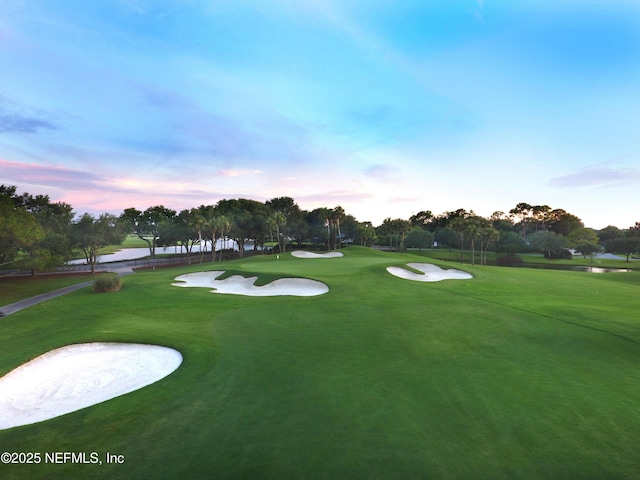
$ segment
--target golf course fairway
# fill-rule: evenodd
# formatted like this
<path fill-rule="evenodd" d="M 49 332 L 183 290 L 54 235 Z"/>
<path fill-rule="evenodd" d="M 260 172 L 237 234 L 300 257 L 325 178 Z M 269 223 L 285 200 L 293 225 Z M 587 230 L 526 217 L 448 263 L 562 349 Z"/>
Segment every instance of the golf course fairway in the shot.
<path fill-rule="evenodd" d="M 579 272 L 475 266 L 431 260 L 427 263 L 471 273 L 473 279 L 418 282 L 393 276 L 385 268 L 425 262 L 425 257 L 350 246 L 342 257 L 313 260 L 282 254 L 140 272 L 123 278 L 121 291 L 94 295 L 91 286 L 31 307 L 0 319 L 0 377 L 35 357 L 67 345 L 101 342 L 148 344 L 173 348 L 182 355 L 182 364 L 173 373 L 148 386 L 101 403 L 39 423 L 0 430 L 0 479 L 100 478 L 214 479 L 637 479 L 640 472 L 640 272 L 594 274 Z M 281 278 L 306 278 L 327 284 L 328 292 L 314 297 L 213 295 L 204 288 L 179 288 L 172 285 L 178 275 L 224 269 L 222 279 L 234 276 L 257 277 L 256 285 L 266 285 Z"/>

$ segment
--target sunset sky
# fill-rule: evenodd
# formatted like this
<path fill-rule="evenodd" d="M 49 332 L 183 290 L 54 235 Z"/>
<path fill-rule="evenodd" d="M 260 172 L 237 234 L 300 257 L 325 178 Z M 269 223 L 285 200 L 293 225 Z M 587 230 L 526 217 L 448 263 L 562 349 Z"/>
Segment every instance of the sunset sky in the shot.
<path fill-rule="evenodd" d="M 129 206 L 141 209 L 160 204 L 179 210 L 241 196 L 261 201 L 291 195 L 303 209 L 340 206 L 359 220 L 380 224 L 385 217 L 406 217 L 425 209 L 437 214 L 462 207 L 485 216 L 512 209 L 519 202 L 562 208 L 581 218 L 588 227 L 599 228 L 612 224 L 625 229 L 640 219 L 640 3 L 636 0 L 288 0 L 126 0 L 114 1 L 4 0 L 0 3 L 0 183 L 71 204 L 77 213 L 120 213 Z"/>

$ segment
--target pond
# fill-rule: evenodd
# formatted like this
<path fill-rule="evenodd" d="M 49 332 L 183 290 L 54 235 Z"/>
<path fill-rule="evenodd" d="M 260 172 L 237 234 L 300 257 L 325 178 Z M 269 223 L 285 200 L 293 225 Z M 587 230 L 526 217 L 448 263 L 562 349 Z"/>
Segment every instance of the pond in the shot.
<path fill-rule="evenodd" d="M 554 264 L 527 264 L 520 268 L 534 268 L 545 269 L 560 270 L 577 271 L 595 273 L 612 273 L 631 272 L 631 269 L 623 268 L 613 268 L 590 266 L 577 266 L 562 264 L 552 265 Z"/>
<path fill-rule="evenodd" d="M 132 248 L 122 249 L 112 254 L 98 255 L 97 259 L 97 263 L 106 263 L 139 259 L 150 256 L 149 248 Z M 186 249 L 178 245 L 167 247 L 156 247 L 156 255 L 171 254 L 176 255 L 186 253 Z M 216 251 L 223 249 L 231 249 L 238 250 L 238 246 L 234 240 L 227 239 L 226 241 L 222 239 L 218 239 L 216 243 Z M 85 258 L 69 260 L 66 265 L 83 265 L 87 263 Z M 200 253 L 200 245 L 194 245 L 192 249 L 192 253 Z M 245 244 L 245 251 L 253 248 L 253 244 Z M 211 249 L 205 246 L 204 252 L 210 252 Z"/>

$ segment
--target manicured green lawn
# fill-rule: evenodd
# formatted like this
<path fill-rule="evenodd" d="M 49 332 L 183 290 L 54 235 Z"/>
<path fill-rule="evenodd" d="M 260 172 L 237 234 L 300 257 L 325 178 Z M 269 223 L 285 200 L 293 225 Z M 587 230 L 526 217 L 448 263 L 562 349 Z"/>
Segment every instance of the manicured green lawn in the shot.
<path fill-rule="evenodd" d="M 99 249 L 99 255 L 111 254 L 123 249 L 132 248 L 144 248 L 148 247 L 148 244 L 137 236 L 130 234 L 125 237 L 125 238 L 122 244 L 116 245 L 110 245 L 103 247 Z M 74 258 L 84 258 L 84 254 L 81 249 L 75 249 L 70 257 Z"/>
<path fill-rule="evenodd" d="M 125 239 L 122 244 L 118 248 L 143 248 L 148 247 L 147 242 L 141 239 L 136 235 L 129 234 Z"/>
<path fill-rule="evenodd" d="M 101 274 L 84 274 L 67 276 L 63 275 L 55 276 L 39 277 L 33 278 L 29 276 L 13 277 L 15 276 L 0 278 L 0 307 L 9 304 L 44 293 L 71 285 L 93 280 Z"/>
<path fill-rule="evenodd" d="M 118 293 L 94 294 L 87 288 L 0 319 L 0 376 L 38 354 L 67 344 L 92 341 L 121 341 L 159 344 L 179 349 L 185 360 L 176 372 L 155 384 L 119 398 L 42 423 L 0 431 L 0 451 L 35 452 L 66 451 L 124 454 L 124 465 L 0 465 L 0 478 L 312 478 L 469 478 L 514 479 L 637 478 L 640 464 L 640 272 L 608 274 L 485 267 L 431 262 L 472 272 L 474 280 L 422 283 L 399 279 L 385 272 L 385 266 L 428 260 L 417 255 L 385 253 L 351 246 L 339 259 L 307 260 L 284 256 L 260 256 L 204 267 L 260 275 L 262 281 L 284 276 L 309 277 L 329 284 L 330 293 L 316 297 L 246 297 L 211 294 L 206 289 L 171 287 L 175 275 L 204 269 L 201 265 L 144 272 L 123 278 L 123 288 Z"/>

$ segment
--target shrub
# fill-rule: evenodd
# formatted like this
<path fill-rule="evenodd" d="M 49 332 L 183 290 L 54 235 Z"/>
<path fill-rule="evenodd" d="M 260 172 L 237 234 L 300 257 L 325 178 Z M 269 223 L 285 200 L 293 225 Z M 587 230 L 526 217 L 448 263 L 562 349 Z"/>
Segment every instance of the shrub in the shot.
<path fill-rule="evenodd" d="M 99 293 L 118 291 L 120 289 L 121 285 L 120 279 L 117 274 L 110 273 L 99 278 L 95 281 L 94 286 L 94 292 Z"/>
<path fill-rule="evenodd" d="M 558 259 L 564 259 L 568 260 L 572 259 L 572 253 L 567 249 L 562 249 L 558 250 L 553 249 L 549 250 L 544 250 L 544 257 L 551 260 Z"/>
<path fill-rule="evenodd" d="M 523 265 L 523 261 L 521 258 L 517 257 L 499 257 L 495 260 L 498 266 L 521 267 Z"/>

